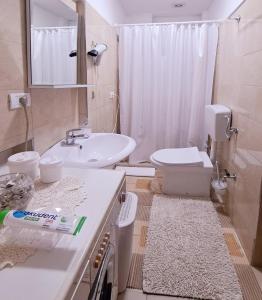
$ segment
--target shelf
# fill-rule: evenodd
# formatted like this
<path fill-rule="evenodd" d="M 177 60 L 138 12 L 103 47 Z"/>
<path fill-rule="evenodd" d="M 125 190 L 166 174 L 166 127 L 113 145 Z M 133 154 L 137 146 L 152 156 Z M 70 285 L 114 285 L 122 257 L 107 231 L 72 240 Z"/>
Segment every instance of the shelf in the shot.
<path fill-rule="evenodd" d="M 43 89 L 48 88 L 48 89 L 52 88 L 57 89 L 64 89 L 81 88 L 85 88 L 94 87 L 97 85 L 93 84 L 73 84 L 71 85 L 32 85 L 28 87 L 31 89 L 37 88 L 39 89 Z"/>

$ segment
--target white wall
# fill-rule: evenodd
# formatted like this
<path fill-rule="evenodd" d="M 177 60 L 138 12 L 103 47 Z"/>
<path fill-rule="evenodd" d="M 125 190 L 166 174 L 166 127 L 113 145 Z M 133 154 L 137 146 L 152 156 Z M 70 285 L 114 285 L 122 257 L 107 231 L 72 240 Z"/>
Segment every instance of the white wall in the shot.
<path fill-rule="evenodd" d="M 209 9 L 204 13 L 203 14 L 203 19 L 225 19 L 229 17 L 240 5 L 246 1 L 247 0 L 215 0 L 211 5 Z"/>
<path fill-rule="evenodd" d="M 177 22 L 198 21 L 202 20 L 202 16 L 201 15 L 181 16 L 155 16 L 149 13 L 145 14 L 142 14 L 128 15 L 123 23 L 127 24 L 127 23 L 131 24 L 148 23 L 158 23 Z"/>
<path fill-rule="evenodd" d="M 199 15 L 193 15 L 191 16 L 175 16 L 171 17 L 165 16 L 157 16 L 153 17 L 153 22 L 156 23 L 176 22 L 183 22 L 194 21 L 198 21 L 202 20 L 201 16 Z"/>
<path fill-rule="evenodd" d="M 136 15 L 138 14 L 132 15 L 128 15 L 125 21 L 123 22 L 126 23 L 134 24 L 139 23 L 152 23 L 153 16 L 151 15 L 153 14 L 148 13 L 146 14 L 142 14 Z"/>
<path fill-rule="evenodd" d="M 118 0 L 86 0 L 95 10 L 111 24 L 117 24 L 124 23 L 126 18 L 126 16 L 123 9 Z"/>

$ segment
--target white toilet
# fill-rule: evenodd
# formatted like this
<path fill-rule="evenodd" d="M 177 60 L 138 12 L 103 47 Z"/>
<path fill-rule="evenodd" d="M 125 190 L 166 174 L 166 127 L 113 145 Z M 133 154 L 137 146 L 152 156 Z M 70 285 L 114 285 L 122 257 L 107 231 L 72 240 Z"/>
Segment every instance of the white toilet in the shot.
<path fill-rule="evenodd" d="M 200 152 L 196 146 L 191 148 L 183 148 L 165 149 L 159 150 L 153 153 L 150 158 L 155 167 L 159 168 L 162 172 L 164 177 L 162 191 L 168 195 L 180 195 L 200 197 L 210 197 L 210 187 L 211 177 L 213 173 L 213 166 L 209 157 L 206 152 Z M 207 131 L 213 141 L 221 141 L 226 140 L 226 131 L 228 119 L 227 117 L 232 113 L 227 107 L 220 105 L 210 105 L 206 107 L 206 121 Z"/>

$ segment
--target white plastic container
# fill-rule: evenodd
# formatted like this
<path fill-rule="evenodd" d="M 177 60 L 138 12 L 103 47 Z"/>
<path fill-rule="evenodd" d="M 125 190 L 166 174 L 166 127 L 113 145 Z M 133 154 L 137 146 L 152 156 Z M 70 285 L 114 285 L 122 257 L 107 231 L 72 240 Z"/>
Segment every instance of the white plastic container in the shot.
<path fill-rule="evenodd" d="M 38 152 L 32 151 L 27 151 L 25 152 L 21 152 L 13 155 L 8 158 L 8 166 L 11 174 L 12 173 L 23 173 L 29 175 L 34 181 L 39 175 L 39 164 L 40 156 Z"/>
<path fill-rule="evenodd" d="M 131 265 L 132 253 L 132 243 L 134 227 L 135 218 L 137 209 L 138 199 L 136 194 L 127 192 L 125 201 L 122 205 L 117 223 L 119 230 L 119 249 L 118 254 L 119 252 L 118 276 L 119 280 L 118 285 L 118 293 L 122 293 L 126 289 L 128 280 L 129 270 Z"/>
<path fill-rule="evenodd" d="M 60 159 L 56 157 L 52 156 L 48 157 L 46 157 L 41 159 L 40 162 L 39 167 L 40 165 L 40 180 L 44 183 L 52 183 L 61 180 L 62 176 L 63 165 L 63 161 Z"/>

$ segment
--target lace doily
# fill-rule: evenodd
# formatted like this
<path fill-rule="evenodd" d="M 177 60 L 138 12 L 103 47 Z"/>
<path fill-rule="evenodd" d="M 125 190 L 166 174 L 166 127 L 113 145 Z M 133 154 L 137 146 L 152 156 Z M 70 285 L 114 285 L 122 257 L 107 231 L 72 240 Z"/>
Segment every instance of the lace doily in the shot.
<path fill-rule="evenodd" d="M 27 258 L 35 254 L 35 253 L 38 248 L 49 249 L 53 248 L 61 237 L 61 234 L 37 230 L 33 230 L 25 228 L 5 227 L 1 226 L 0 229 L 0 270 L 8 266 L 13 266 L 16 264 L 25 262 Z M 66 177 L 58 182 L 51 184 L 44 184 L 39 181 L 35 182 L 35 192 L 27 207 L 28 210 L 42 210 L 48 212 L 60 209 L 62 214 L 74 214 L 75 209 L 83 202 L 87 200 L 87 185 L 86 181 L 75 177 Z"/>

